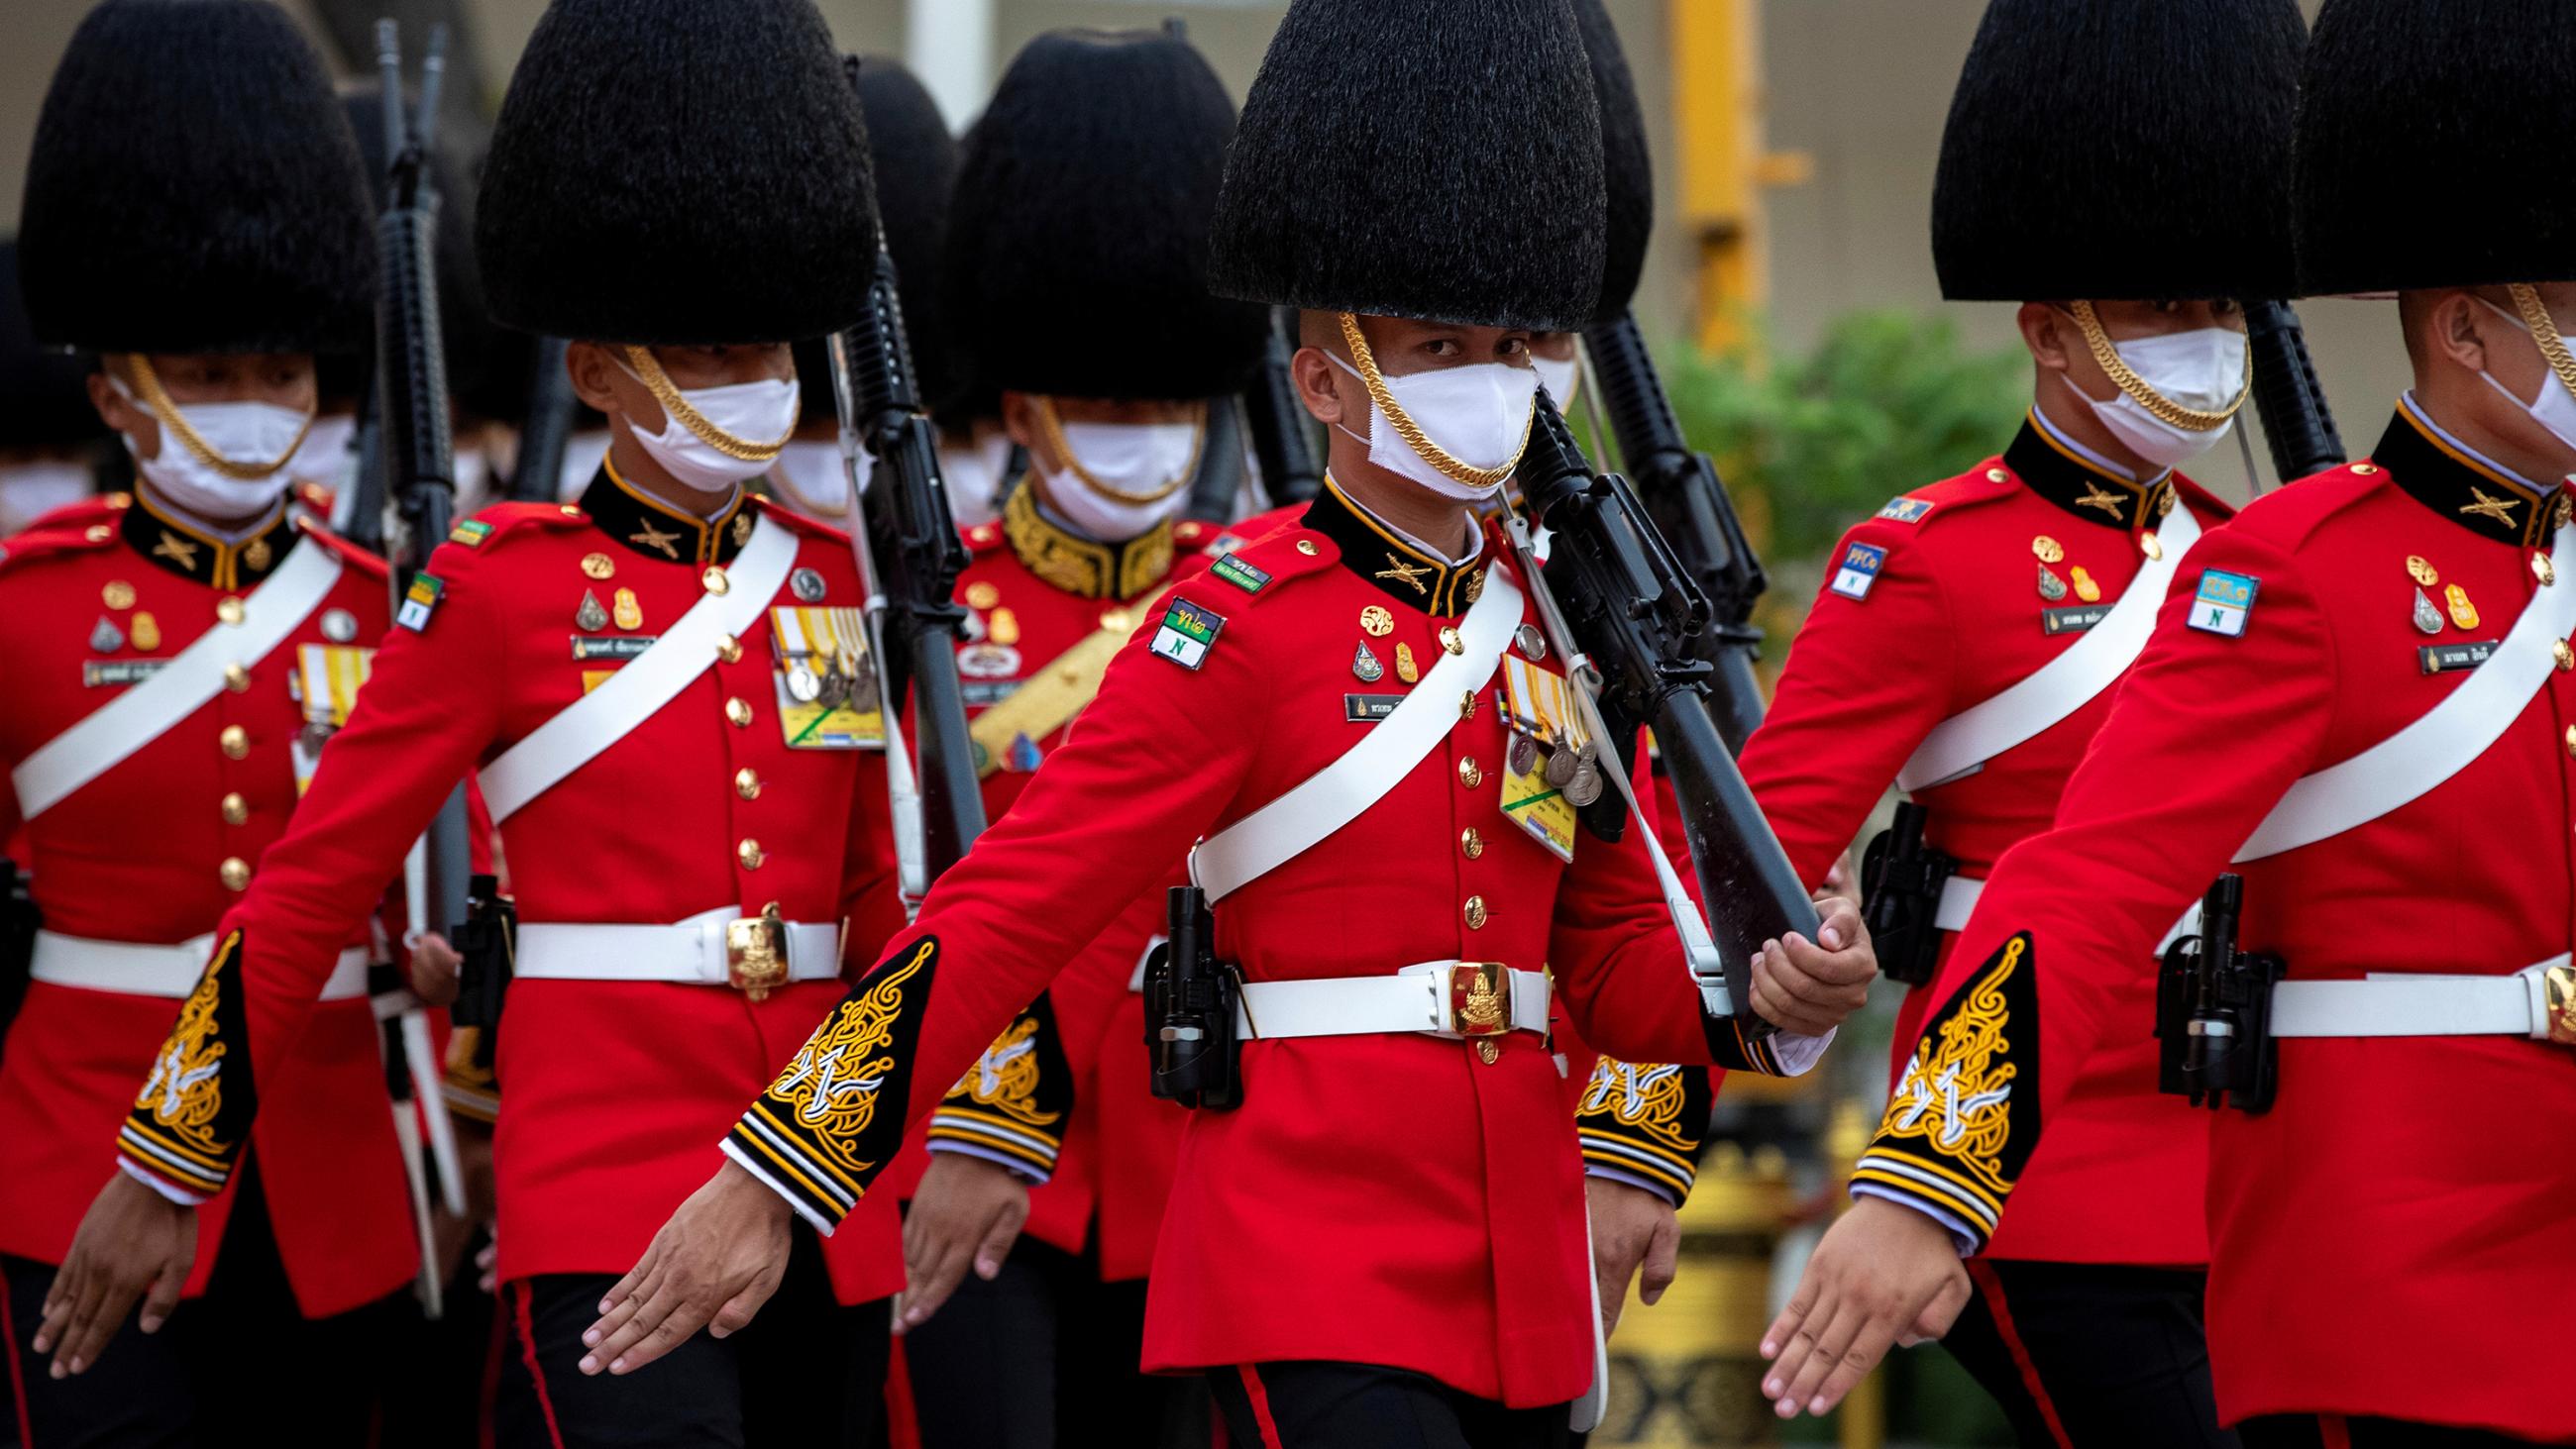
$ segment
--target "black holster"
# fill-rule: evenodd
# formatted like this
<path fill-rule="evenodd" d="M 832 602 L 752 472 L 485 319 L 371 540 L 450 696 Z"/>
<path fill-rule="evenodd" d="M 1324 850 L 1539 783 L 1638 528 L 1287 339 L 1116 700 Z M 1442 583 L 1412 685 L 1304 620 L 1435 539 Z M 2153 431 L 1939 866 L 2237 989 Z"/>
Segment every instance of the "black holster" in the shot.
<path fill-rule="evenodd" d="M 2242 878 L 2232 873 L 2219 876 L 2204 901 L 2201 933 L 2178 940 L 2166 951 L 2158 975 L 2156 1033 L 2159 1043 L 2159 1091 L 2218 1109 L 2229 1106 L 2253 1115 L 2269 1110 L 2277 1089 L 2278 1046 L 2270 1031 L 2271 990 L 2283 977 L 2286 963 L 2274 953 L 2246 953 L 2237 946 L 2243 895 Z"/>
<path fill-rule="evenodd" d="M 42 919 L 32 895 L 30 877 L 9 860 L 0 857 L 0 1033 L 5 1033 L 21 1006 L 31 980 L 33 947 Z"/>
<path fill-rule="evenodd" d="M 503 1005 L 514 972 L 516 921 L 515 904 L 499 894 L 495 876 L 478 874 L 469 881 L 466 919 L 458 927 L 451 942 L 462 958 L 459 995 L 450 1012 L 456 1026 L 477 1028 L 473 1065 L 487 1071 L 492 1069 Z"/>
<path fill-rule="evenodd" d="M 1224 1112 L 1241 1103 L 1241 1042 L 1236 1029 L 1240 973 L 1213 957 L 1213 918 L 1203 891 L 1195 887 L 1173 887 L 1168 894 L 1168 938 L 1148 959 L 1144 980 L 1146 1043 L 1152 1062 L 1151 1090 L 1156 1097 L 1196 1109 Z"/>
<path fill-rule="evenodd" d="M 1959 867 L 1955 858 L 1925 843 L 1924 833 L 1929 811 L 1916 803 L 1898 803 L 1890 828 L 1872 839 L 1865 851 L 1862 869 L 1863 913 L 1877 952 L 1882 976 L 1913 986 L 1929 984 L 1937 970 L 1941 935 L 1936 923 L 1943 888 Z"/>

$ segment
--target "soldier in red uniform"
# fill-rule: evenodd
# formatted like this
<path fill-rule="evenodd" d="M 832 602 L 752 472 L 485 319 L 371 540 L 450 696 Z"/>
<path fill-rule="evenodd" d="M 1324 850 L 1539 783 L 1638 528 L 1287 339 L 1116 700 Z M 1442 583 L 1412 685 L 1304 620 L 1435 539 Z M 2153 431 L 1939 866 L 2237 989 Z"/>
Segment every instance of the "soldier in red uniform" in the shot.
<path fill-rule="evenodd" d="M 1949 299 L 2022 302 L 2016 319 L 2035 364 L 2032 409 L 2002 453 L 1896 498 L 1841 539 L 1743 768 L 1803 878 L 1821 882 L 1894 780 L 1915 805 L 1871 854 L 1898 864 L 1869 888 L 1888 973 L 1924 988 L 1999 856 L 2049 825 L 2062 791 L 2199 535 L 2232 512 L 2177 469 L 2225 437 L 2247 387 L 2242 297 L 2281 297 L 2293 288 L 2284 195 L 2302 23 L 2289 0 L 2225 7 L 1995 0 L 1965 61 L 1946 129 L 1933 203 L 1934 258 Z M 1944 1342 L 2004 1408 L 2024 1444 L 2230 1444 L 2214 1416 L 2202 1333 L 2206 1122 L 2156 1092 L 2151 972 L 2139 969 L 2117 1007 L 2131 1030 L 2089 1063 L 2024 1178 L 2011 1223 L 1971 1269 L 1978 1296 Z M 1917 988 L 1900 1011 L 1892 1076 L 1902 1076 L 1931 994 Z M 2151 108 L 2115 99 L 2180 89 L 2192 104 Z M 2031 149 L 2053 144 L 2084 165 L 2035 166 Z M 1930 875 L 1905 869 L 1927 849 L 1943 859 Z"/>
<path fill-rule="evenodd" d="M 112 1135 L 141 1080 L 186 1076 L 202 1064 L 156 1054 L 177 1002 L 190 995 L 217 922 L 253 883 L 264 850 L 286 829 L 322 744 L 343 721 L 389 615 L 384 562 L 288 515 L 286 462 L 315 410 L 315 354 L 364 344 L 376 273 L 358 155 L 318 60 L 286 16 L 266 3 L 111 0 L 83 21 L 48 92 L 31 163 L 20 276 L 36 343 L 94 354 L 88 397 L 134 458 L 136 491 L 62 507 L 0 546 L 0 754 L 12 776 L 0 799 L 0 840 L 22 831 L 42 928 L 29 959 L 0 966 L 33 976 L 0 1054 L 0 1235 L 15 1428 L 33 1445 L 170 1443 L 272 1435 L 322 1446 L 364 1442 L 380 1368 L 419 1257 L 367 984 L 371 914 L 400 860 L 349 880 L 350 908 L 317 951 L 312 1029 L 270 1063 L 276 1107 L 238 1147 L 243 1169 L 230 1189 L 204 1184 L 204 1243 L 170 1262 L 137 1329 L 121 1326 L 113 1370 L 72 1379 L 49 1371 L 39 1322 Z M 139 1150 L 187 1169 L 185 1150 L 147 1139 Z"/>
<path fill-rule="evenodd" d="M 1112 658 L 1149 619 L 1148 604 L 1219 528 L 1180 517 L 1207 445 L 1210 398 L 1232 400 L 1260 354 L 1266 314 L 1207 291 L 1207 238 L 1235 113 L 1221 81 L 1188 42 L 1157 32 L 1057 31 L 1036 37 L 1011 63 L 964 146 L 939 265 L 945 345 L 971 389 L 999 396 L 1001 418 L 1033 464 L 996 521 L 964 531 L 971 559 L 956 592 L 969 617 L 956 657 L 988 818 L 1001 820 L 1054 752 L 1074 736 Z M 1149 1096 L 1138 968 L 1161 923 L 1162 894 L 1151 890 L 1082 952 L 1048 995 L 1074 1081 L 1070 1120 L 1037 1111 L 1030 1076 L 999 1055 L 977 1064 L 933 1121 L 932 1162 L 899 1165 L 887 1183 L 904 1191 L 921 1175 L 907 1223 L 906 1351 L 924 1445 L 1045 1445 L 1115 1425 L 1151 1443 L 1173 1381 L 1138 1372 L 1146 1271 L 1183 1112 Z M 1024 1217 L 1030 1242 L 1010 1243 Z"/>
<path fill-rule="evenodd" d="M 187 1071 L 149 1084 L 126 1124 L 126 1164 L 187 1196 L 218 1190 L 236 1167 L 254 1113 L 315 1110 L 282 1067 L 321 1027 L 311 1000 L 369 894 L 461 776 L 477 769 L 511 866 L 520 927 L 498 1046 L 497 1231 L 507 1335 L 495 1429 L 503 1444 L 858 1441 L 874 1423 L 899 1260 L 892 1204 L 870 1204 L 833 1240 L 797 1234 L 776 1319 L 735 1340 L 702 1340 L 655 1375 L 612 1391 L 573 1370 L 599 1295 L 709 1165 L 726 1122 L 841 991 L 842 937 L 872 942 L 901 923 L 858 915 L 889 863 L 883 810 L 866 808 L 867 738 L 859 579 L 846 537 L 743 496 L 796 422 L 790 341 L 848 325 L 861 305 L 877 248 L 859 109 L 821 19 L 805 0 L 560 0 L 539 22 L 504 101 L 484 177 L 477 243 L 494 312 L 505 325 L 570 338 L 573 385 L 616 435 L 580 505 L 503 505 L 457 527 L 407 593 L 368 695 L 222 935 L 163 1054 Z M 195 1232 L 194 1217 L 121 1175 L 98 1200 L 50 1305 L 44 1333 L 64 1356 L 88 1361 L 138 1279 Z"/>
<path fill-rule="evenodd" d="M 1509 478 L 1533 420 L 1529 332 L 1579 324 L 1599 300 L 1599 141 L 1584 57 L 1565 7 L 1548 0 L 1470 7 L 1301 0 L 1283 21 L 1233 146 L 1215 223 L 1211 280 L 1217 291 L 1311 308 L 1294 373 L 1307 408 L 1332 425 L 1333 484 L 1296 523 L 1245 545 L 1155 603 L 1071 737 L 733 1131 L 726 1168 L 674 1217 L 594 1330 L 600 1371 L 635 1373 L 709 1323 L 738 1329 L 774 1284 L 792 1221 L 830 1226 L 861 1200 L 905 1129 L 1025 1002 L 1186 852 L 1216 908 L 1215 951 L 1241 966 L 1242 1105 L 1190 1117 L 1153 1266 L 1143 1352 L 1148 1371 L 1204 1371 L 1240 1444 L 1559 1443 L 1571 1402 L 1596 1380 L 1581 1178 L 1547 1026 L 1558 993 L 1587 1039 L 1638 1058 L 1800 1070 L 1823 1045 L 1816 1034 L 1757 1040 L 1695 992 L 1638 828 L 1610 843 L 1543 809 L 1526 712 L 1562 708 L 1562 648 L 1538 621 L 1520 569 L 1471 511 Z M 1823 1031 L 1857 1003 L 1871 963 L 1852 908 L 1835 907 L 1817 943 L 1791 936 L 1762 955 L 1754 1002 Z M 1588 740 L 1607 772 L 1631 741 Z"/>
<path fill-rule="evenodd" d="M 2576 322 L 2576 212 L 2556 189 L 2522 184 L 2555 164 L 2546 76 L 2576 55 L 2576 20 L 2556 8 L 2334 1 L 2319 15 L 2298 112 L 2296 218 L 2305 292 L 2393 292 L 2415 383 L 2368 457 L 2258 499 L 2197 547 L 2063 801 L 2056 828 L 2006 852 L 1958 943 L 1879 1136 L 1855 1176 L 1856 1206 L 1824 1243 L 1770 1339 L 1781 1356 L 1768 1388 L 1783 1410 L 1828 1407 L 1899 1333 L 1936 1333 L 1966 1294 L 1957 1258 L 2001 1239 L 2098 1060 L 2140 1042 L 2149 950 L 2222 870 L 2242 875 L 2242 946 L 2286 961 L 2287 981 L 2261 991 L 2276 1047 L 2265 1047 L 2251 1014 L 2171 1026 L 2183 1060 L 2278 1058 L 2274 1098 L 2210 1119 L 2208 1328 L 2219 1412 L 2251 1446 L 2465 1445 L 2576 1439 L 2576 1411 L 2551 1371 L 2565 1311 L 2533 1276 L 2554 1250 L 2575 1183 L 2558 1126 L 2576 1106 L 2567 955 L 2576 907 L 2568 854 L 2576 747 L 2576 540 L 2561 479 L 2576 469 L 2576 368 L 2559 333 Z M 2413 217 L 2390 209 L 2391 188 L 2434 176 L 2461 204 Z"/>

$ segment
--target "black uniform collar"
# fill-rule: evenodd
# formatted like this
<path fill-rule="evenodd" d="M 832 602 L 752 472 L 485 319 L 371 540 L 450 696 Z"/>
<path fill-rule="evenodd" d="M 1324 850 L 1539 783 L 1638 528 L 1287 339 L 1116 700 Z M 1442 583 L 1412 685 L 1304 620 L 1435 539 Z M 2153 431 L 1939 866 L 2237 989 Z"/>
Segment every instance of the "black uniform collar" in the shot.
<path fill-rule="evenodd" d="M 2407 403 L 2401 403 L 2367 463 L 2355 464 L 2356 471 L 2384 467 L 2404 492 L 2440 516 L 2481 535 L 2518 546 L 2540 547 L 2552 528 L 2551 491 L 2537 489 L 2466 452 L 2442 437 Z"/>
<path fill-rule="evenodd" d="M 2128 531 L 2154 526 L 2170 508 L 2174 488 L 2170 471 L 2145 484 L 2129 480 L 2089 462 L 2052 436 L 2035 417 L 2028 415 L 2003 457 L 2007 467 L 2032 491 L 2072 516 L 2097 525 Z"/>
<path fill-rule="evenodd" d="M 599 473 L 583 493 L 580 506 L 588 513 L 593 524 L 636 553 L 648 559 L 689 564 L 729 564 L 751 536 L 757 517 L 747 490 L 739 490 L 731 503 L 713 519 L 699 519 L 647 496 L 619 474 L 612 460 L 604 456 Z"/>
<path fill-rule="evenodd" d="M 1301 518 L 1302 525 L 1327 535 L 1340 548 L 1340 563 L 1382 591 L 1410 607 L 1439 617 L 1461 614 L 1480 590 L 1484 565 L 1481 546 L 1478 558 L 1456 565 L 1426 553 L 1401 538 L 1347 497 L 1329 476 Z"/>
<path fill-rule="evenodd" d="M 1113 545 L 1087 539 L 1051 522 L 1039 507 L 1033 486 L 1025 482 L 1011 491 L 1001 517 L 1006 539 L 1016 557 L 1039 579 L 1067 593 L 1086 598 L 1126 600 L 1155 588 L 1169 575 L 1173 557 L 1173 525 L 1168 518 L 1135 539 Z"/>
<path fill-rule="evenodd" d="M 125 540 L 151 565 L 220 590 L 244 591 L 254 587 L 282 564 L 300 537 L 282 496 L 252 530 L 229 543 L 155 504 L 141 488 L 136 490 L 119 523 Z"/>

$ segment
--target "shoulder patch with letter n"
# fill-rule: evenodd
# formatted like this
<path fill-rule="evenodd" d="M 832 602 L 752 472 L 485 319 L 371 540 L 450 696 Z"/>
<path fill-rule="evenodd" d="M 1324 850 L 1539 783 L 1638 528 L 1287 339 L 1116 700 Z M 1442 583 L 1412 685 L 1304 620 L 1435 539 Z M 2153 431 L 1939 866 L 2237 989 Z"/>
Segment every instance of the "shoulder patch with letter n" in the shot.
<path fill-rule="evenodd" d="M 2243 636 L 2260 581 L 2257 577 L 2211 568 L 2204 570 L 2188 618 L 2189 627 L 2230 637 Z"/>
<path fill-rule="evenodd" d="M 1830 586 L 1832 592 L 1857 601 L 1865 599 L 1885 563 L 1888 551 L 1885 547 L 1861 543 L 1851 543 L 1847 548 Z"/>
<path fill-rule="evenodd" d="M 1173 598 L 1149 646 L 1150 652 L 1194 670 L 1199 669 L 1226 621 L 1223 616 L 1185 599 Z"/>

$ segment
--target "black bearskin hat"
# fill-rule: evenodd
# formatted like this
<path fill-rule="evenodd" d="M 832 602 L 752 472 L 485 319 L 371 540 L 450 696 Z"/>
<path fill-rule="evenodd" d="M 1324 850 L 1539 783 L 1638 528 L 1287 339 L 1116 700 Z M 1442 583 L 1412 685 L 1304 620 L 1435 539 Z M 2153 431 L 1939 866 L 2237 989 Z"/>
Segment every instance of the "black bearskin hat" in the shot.
<path fill-rule="evenodd" d="M 1210 276 L 1219 294 L 1303 308 L 1552 330 L 1579 328 L 1592 321 L 1603 300 L 1605 194 L 1601 126 L 1583 42 L 1565 0 L 1293 0 L 1248 96 L 1217 211 Z"/>
<path fill-rule="evenodd" d="M 1607 195 L 1605 258 L 1600 307 L 1594 322 L 1614 322 L 1630 305 L 1641 279 L 1654 219 L 1653 179 L 1644 118 L 1616 30 L 1602 0 L 1572 0 L 1588 56 L 1601 120 L 1605 190 Z"/>
<path fill-rule="evenodd" d="M 1943 135 L 1932 208 L 1932 247 L 1943 294 L 1951 300 L 2279 298 L 2295 294 L 2289 212 L 2290 146 L 2304 28 L 2294 0 L 1992 0 L 1965 60 Z"/>
<path fill-rule="evenodd" d="M 941 267 L 948 343 L 976 383 L 989 388 L 1068 396 L 1173 399 L 1205 397 L 1238 389 L 1259 355 L 1266 322 L 1260 309 L 1210 294 L 1207 273 L 1208 234 L 1234 123 L 1233 105 L 1210 66 L 1185 41 L 1152 32 L 1056 31 L 1037 37 L 1015 57 L 964 144 Z"/>
<path fill-rule="evenodd" d="M 103 438 L 107 431 L 88 396 L 84 366 L 71 355 L 39 346 L 20 298 L 18 245 L 11 240 L 0 242 L 0 449 L 67 447 Z"/>
<path fill-rule="evenodd" d="M 862 310 L 878 244 L 863 116 L 825 25 L 810 0 L 554 0 L 539 20 L 507 89 L 485 163 L 476 219 L 477 250 L 491 313 L 507 326 L 569 339 L 640 344 L 724 345 L 799 340 L 846 328 Z"/>
<path fill-rule="evenodd" d="M 2296 217 L 2303 293 L 2325 294 L 2576 279 L 2576 200 L 2567 193 L 2566 142 L 2554 125 L 2552 92 L 2576 56 L 2576 12 L 2562 4 L 2459 0 L 2328 0 L 2306 59 L 2296 142 Z M 2395 202 L 2403 187 L 2436 182 L 2445 201 Z"/>
<path fill-rule="evenodd" d="M 894 58 L 870 55 L 859 61 L 858 90 L 868 129 L 878 213 L 886 247 L 896 267 L 899 295 L 920 393 L 935 414 L 951 402 L 960 385 L 945 342 L 939 280 L 949 207 L 959 167 L 959 148 L 934 100 L 913 74 Z M 828 379 L 824 382 L 823 414 L 831 412 Z M 814 394 L 809 390 L 808 412 L 814 412 Z"/>
<path fill-rule="evenodd" d="M 84 18 L 55 72 L 30 155 L 21 225 L 21 285 L 39 342 L 100 352 L 314 352 L 363 348 L 377 284 L 374 240 L 358 153 L 319 59 L 286 14 L 265 0 L 106 0 Z"/>

